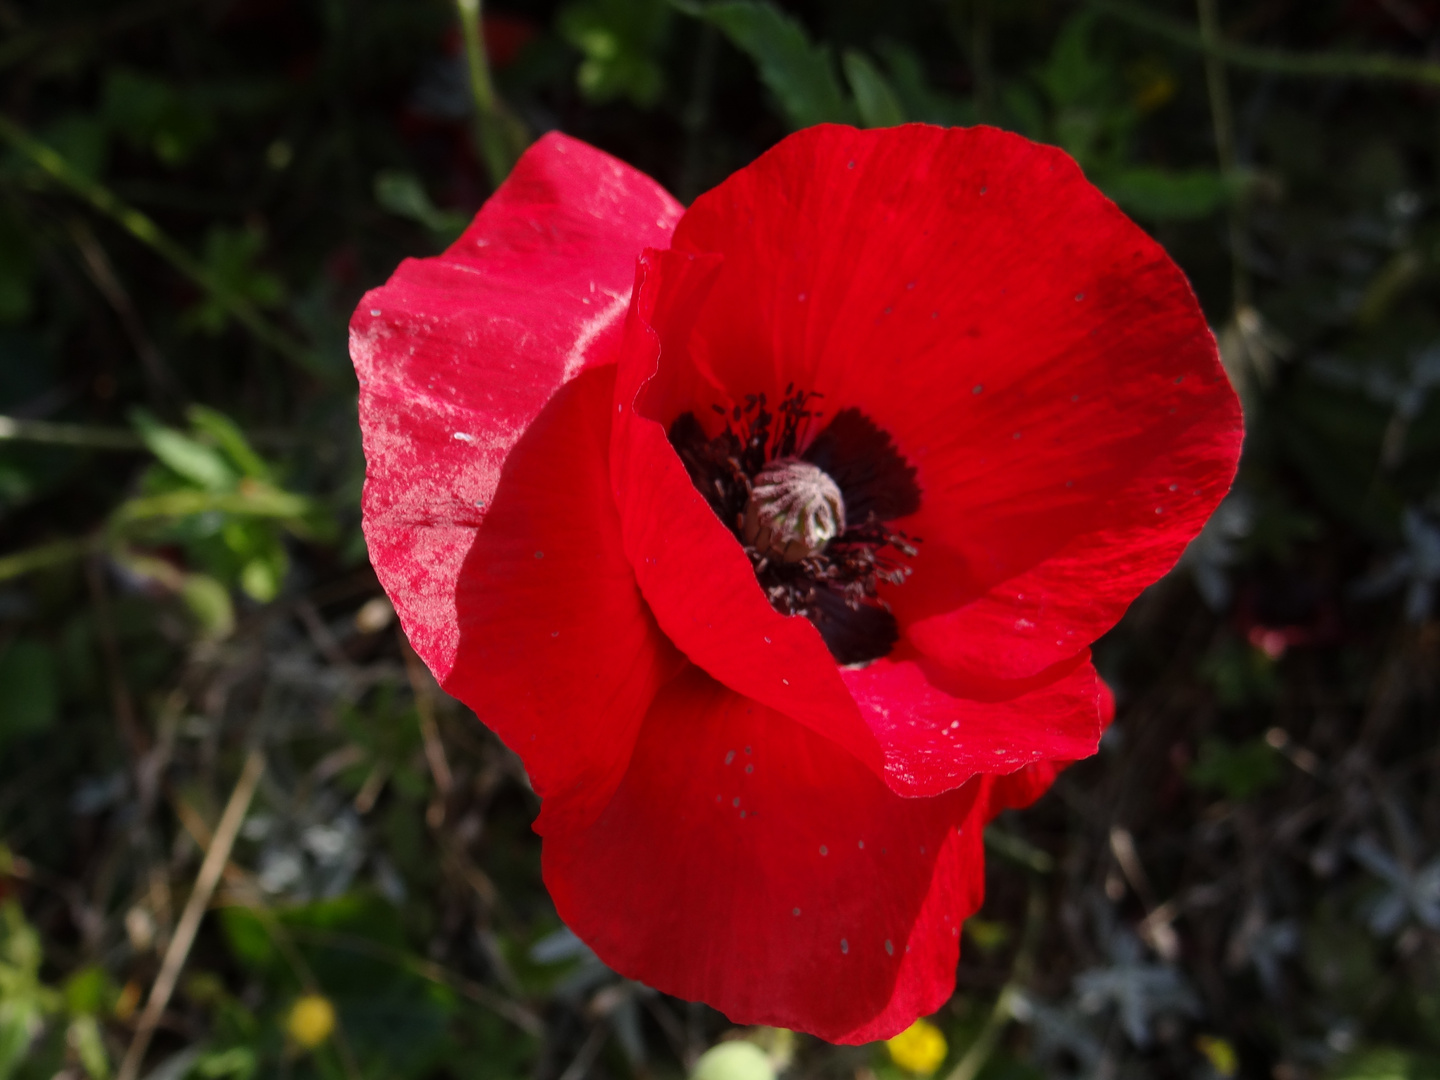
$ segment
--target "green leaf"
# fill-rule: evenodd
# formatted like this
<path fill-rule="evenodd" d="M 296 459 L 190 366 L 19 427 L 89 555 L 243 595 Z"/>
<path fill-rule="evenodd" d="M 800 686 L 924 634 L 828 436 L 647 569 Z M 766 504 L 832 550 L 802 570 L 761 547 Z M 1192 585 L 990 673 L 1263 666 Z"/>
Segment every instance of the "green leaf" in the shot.
<path fill-rule="evenodd" d="M 0 749 L 13 740 L 42 732 L 52 726 L 58 714 L 59 702 L 58 672 L 52 651 L 42 643 L 21 637 L 13 642 L 0 655 L 0 706 Z"/>
<path fill-rule="evenodd" d="M 1033 82 L 1042 92 L 1044 104 L 1029 98 L 1014 82 L 1002 94 L 1011 122 L 1030 137 L 1063 147 L 1092 175 L 1098 175 L 1102 168 L 1115 173 L 1130 158 L 1130 136 L 1140 116 L 1116 64 L 1096 46 L 1093 13 L 1082 11 L 1069 18 L 1061 29 L 1045 62 L 1033 71 Z"/>
<path fill-rule="evenodd" d="M 812 43 L 801 24 L 771 4 L 757 0 L 722 0 L 711 4 L 687 6 L 683 9 L 716 25 L 734 45 L 753 59 L 766 86 L 773 92 L 791 126 L 796 129 L 827 122 L 854 123 L 857 111 L 847 99 L 835 72 L 832 54 L 828 46 Z"/>
<path fill-rule="evenodd" d="M 67 1010 L 73 1015 L 95 1015 L 109 1012 L 113 1007 L 117 992 L 115 985 L 107 972 L 103 968 L 91 965 L 78 970 L 66 980 L 63 990 Z"/>
<path fill-rule="evenodd" d="M 375 176 L 373 188 L 376 201 L 382 208 L 398 216 L 414 221 L 436 234 L 437 238 L 448 243 L 460 235 L 468 222 L 462 215 L 439 209 L 433 204 L 419 179 L 414 174 L 400 170 L 383 170 Z"/>
<path fill-rule="evenodd" d="M 181 599 L 199 624 L 205 637 L 210 640 L 222 640 L 233 632 L 235 624 L 234 610 L 229 593 L 222 583 L 209 575 L 193 573 L 185 576 L 180 592 Z"/>
<path fill-rule="evenodd" d="M 194 430 L 213 439 L 243 475 L 266 482 L 272 480 L 272 471 L 268 465 L 251 446 L 240 427 L 228 417 L 216 410 L 199 405 L 190 405 L 185 412 Z"/>
<path fill-rule="evenodd" d="M 9 1080 L 28 1054 L 30 1045 L 41 1022 L 38 1009 L 30 1002 L 18 1000 L 7 1000 L 0 1004 L 0 1080 Z"/>
<path fill-rule="evenodd" d="M 843 54 L 842 64 L 856 103 L 862 126 L 874 128 L 895 126 L 905 123 L 907 118 L 900 100 L 895 90 L 870 60 L 857 50 L 848 50 Z"/>
<path fill-rule="evenodd" d="M 1392 1047 L 1374 1047 L 1358 1051 L 1343 1058 L 1326 1072 L 1327 1080 L 1440 1080 L 1440 1059 Z"/>
<path fill-rule="evenodd" d="M 424 1075 L 447 1045 L 450 1021 L 458 1005 L 454 993 L 415 974 L 412 967 L 419 958 L 408 949 L 402 913 L 378 896 L 353 893 L 280 910 L 275 915 L 290 935 L 320 987 L 338 1009 L 342 1026 L 360 1059 L 372 1064 L 368 1076 L 404 1077 Z M 242 909 L 226 909 L 221 915 L 231 950 L 246 970 L 282 990 L 297 989 L 292 964 L 279 953 L 259 917 Z"/>
<path fill-rule="evenodd" d="M 874 49 L 884 61 L 889 76 L 888 81 L 901 105 L 903 114 L 910 120 L 948 126 L 972 125 L 978 121 L 972 100 L 938 90 L 929 83 L 921 60 L 911 48 L 893 39 L 878 42 Z"/>
<path fill-rule="evenodd" d="M 1277 784 L 1284 778 L 1278 753 L 1262 739 L 1235 745 L 1218 738 L 1208 738 L 1202 742 L 1197 762 L 1189 769 L 1188 780 L 1197 789 L 1219 792 L 1232 801 L 1241 802 Z"/>
<path fill-rule="evenodd" d="M 1232 199 L 1235 185 L 1216 172 L 1205 170 L 1174 171 L 1144 166 L 1125 169 L 1117 173 L 1099 178 L 1099 186 L 1118 204 L 1129 213 L 1154 220 L 1191 220 L 1209 216 Z"/>
<path fill-rule="evenodd" d="M 1086 104 L 1093 105 L 1108 101 L 1119 95 L 1114 68 L 1096 56 L 1092 49 L 1092 29 L 1096 21 L 1092 12 L 1079 12 L 1070 18 L 1060 32 L 1045 64 L 1036 73 L 1037 78 L 1056 105 Z"/>
<path fill-rule="evenodd" d="M 231 907 L 220 910 L 220 921 L 229 950 L 238 963 L 250 974 L 268 974 L 283 965 L 269 933 L 261 919 L 249 909 L 240 907 Z"/>
<path fill-rule="evenodd" d="M 259 603 L 268 603 L 278 595 L 285 568 L 281 561 L 271 558 L 262 558 L 251 559 L 243 566 L 240 576 L 240 587 L 246 594 Z"/>
<path fill-rule="evenodd" d="M 208 446 L 177 430 L 164 426 L 142 410 L 136 410 L 132 416 L 132 421 L 146 445 L 159 460 L 180 476 L 207 491 L 220 493 L 233 490 L 240 477 L 217 448 Z"/>
<path fill-rule="evenodd" d="M 38 980 L 44 952 L 39 934 L 27 921 L 18 902 L 13 899 L 0 904 L 0 1080 L 8 1080 L 28 1057 L 32 1042 L 42 1026 L 45 1015 L 56 1011 L 61 1005 L 59 994 Z"/>
<path fill-rule="evenodd" d="M 102 95 L 100 114 L 109 125 L 134 147 L 148 149 L 166 165 L 177 166 L 187 162 L 214 137 L 216 130 L 214 118 L 198 101 L 196 95 L 183 92 L 163 81 L 141 72 L 118 68 L 110 70 Z"/>
<path fill-rule="evenodd" d="M 193 1069 L 193 1075 L 210 1080 L 248 1080 L 257 1073 L 259 1061 L 254 1049 L 249 1047 L 238 1046 L 209 1052 L 203 1055 L 197 1060 Z"/>
<path fill-rule="evenodd" d="M 227 561 L 238 569 L 241 588 L 257 602 L 265 603 L 275 598 L 289 568 L 289 560 L 276 523 L 262 519 L 236 517 L 226 522 L 220 535 L 230 557 Z"/>
<path fill-rule="evenodd" d="M 264 246 L 264 237 L 258 230 L 229 228 L 217 225 L 211 227 L 206 236 L 203 255 L 203 262 L 211 280 L 218 284 L 225 292 L 248 302 L 258 308 L 272 308 L 279 304 L 284 294 L 283 285 L 277 276 L 254 265 Z M 223 331 L 229 318 L 229 309 L 213 295 L 209 295 L 187 314 L 183 322 L 185 329 L 197 329 L 213 336 Z"/>
<path fill-rule="evenodd" d="M 577 71 L 577 85 L 589 102 L 600 103 L 625 98 L 645 109 L 657 104 L 664 89 L 664 75 L 658 59 L 672 18 L 668 0 L 579 0 L 560 9 L 556 25 L 563 38 L 585 56 Z"/>
<path fill-rule="evenodd" d="M 91 1080 L 107 1080 L 110 1075 L 110 1064 L 98 1021 L 94 1015 L 86 1014 L 72 1018 L 67 1030 L 67 1041 L 76 1054 Z"/>

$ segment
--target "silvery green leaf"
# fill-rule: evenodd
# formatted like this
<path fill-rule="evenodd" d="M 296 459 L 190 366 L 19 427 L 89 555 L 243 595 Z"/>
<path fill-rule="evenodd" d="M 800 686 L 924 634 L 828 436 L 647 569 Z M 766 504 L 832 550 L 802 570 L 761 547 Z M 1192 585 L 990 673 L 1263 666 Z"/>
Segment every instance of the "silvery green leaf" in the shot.
<path fill-rule="evenodd" d="M 1111 943 L 1112 962 L 1111 966 L 1082 972 L 1075 980 L 1077 1003 L 1082 1012 L 1094 1014 L 1110 1009 L 1115 1010 L 1122 1028 L 1131 1042 L 1140 1047 L 1148 1046 L 1151 1040 L 1150 1023 L 1155 1018 L 1168 1012 L 1194 1016 L 1200 1013 L 1200 1002 L 1178 970 L 1168 965 L 1149 963 L 1144 960 L 1139 942 L 1129 933 L 1117 933 Z"/>

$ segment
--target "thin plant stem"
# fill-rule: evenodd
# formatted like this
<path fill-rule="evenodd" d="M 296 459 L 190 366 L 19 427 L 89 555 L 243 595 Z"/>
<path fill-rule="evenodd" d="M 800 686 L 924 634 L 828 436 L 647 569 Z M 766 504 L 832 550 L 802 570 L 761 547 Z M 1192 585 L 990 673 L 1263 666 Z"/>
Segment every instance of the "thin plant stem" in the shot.
<path fill-rule="evenodd" d="M 1044 925 L 1046 907 L 1041 882 L 1032 879 L 1027 906 L 1026 920 L 1011 972 L 980 1032 L 965 1053 L 947 1075 L 944 1080 L 975 1080 L 993 1054 L 1006 1027 L 1015 1016 L 1016 1002 L 1033 975 L 1034 963 Z"/>
<path fill-rule="evenodd" d="M 1222 175 L 1227 178 L 1235 176 L 1237 163 L 1233 113 L 1225 68 L 1226 60 L 1214 50 L 1221 39 L 1217 0 L 1196 0 L 1201 36 L 1206 47 L 1204 65 L 1218 162 Z M 1228 237 L 1231 255 L 1233 312 L 1239 313 L 1251 306 L 1251 287 L 1244 256 L 1248 243 L 1245 216 L 1244 195 L 1241 191 L 1230 203 L 1228 210 Z"/>
<path fill-rule="evenodd" d="M 0 442 L 11 441 L 73 447 L 79 449 L 124 452 L 149 452 L 145 442 L 130 429 L 38 420 L 0 415 Z M 254 445 L 268 448 L 287 449 L 304 441 L 304 437 L 296 433 L 280 429 L 247 430 L 247 436 Z"/>
<path fill-rule="evenodd" d="M 97 289 L 114 310 L 139 359 L 153 399 L 159 401 L 174 396 L 174 385 L 163 358 L 147 332 L 132 299 L 117 275 L 106 252 L 87 224 L 77 216 L 69 224 L 69 230 L 79 252 L 86 272 Z"/>
<path fill-rule="evenodd" d="M 7 117 L 0 115 L 0 136 L 53 179 L 119 225 L 166 260 L 176 269 L 207 293 L 258 340 L 289 360 L 313 373 L 318 369 L 311 350 L 267 319 L 243 296 L 237 295 L 145 214 L 124 202 L 106 187 L 87 177 L 51 147 L 39 141 Z"/>
<path fill-rule="evenodd" d="M 293 936 L 265 902 L 259 886 L 250 874 L 227 859 L 220 875 L 233 886 L 242 906 L 256 917 L 290 967 L 306 993 L 323 996 L 323 990 L 312 969 L 296 946 Z M 208 851 L 214 842 L 214 836 L 201 816 L 187 801 L 177 798 L 173 804 L 182 826 L 201 850 Z M 359 1080 L 361 1073 L 342 1022 L 338 1016 L 332 1037 L 348 1080 Z M 217 908 L 226 902 L 217 899 Z"/>
<path fill-rule="evenodd" d="M 250 751 L 224 810 L 167 950 L 145 1006 L 137 1022 L 135 1035 L 122 1062 L 117 1080 L 135 1080 L 157 1025 L 167 1006 L 194 941 L 202 919 L 224 870 L 265 767 L 264 757 L 258 748 Z"/>
<path fill-rule="evenodd" d="M 457 0 L 457 4 L 469 71 L 472 94 L 477 112 L 482 115 L 488 115 L 494 111 L 496 98 L 493 82 L 490 75 L 483 39 L 482 0 Z"/>
<path fill-rule="evenodd" d="M 561 1074 L 559 1080 L 582 1080 L 599 1055 L 610 1033 L 610 1027 L 602 1020 L 596 1020 L 573 1060 Z"/>
<path fill-rule="evenodd" d="M 1127 0 L 1083 0 L 1091 9 L 1168 40 L 1174 44 L 1216 57 L 1232 66 L 1280 75 L 1307 78 L 1352 78 L 1440 85 L 1440 63 L 1380 54 L 1344 53 L 1298 53 L 1225 41 L 1217 35 L 1209 39 L 1183 22 L 1149 11 Z"/>
<path fill-rule="evenodd" d="M 435 716 L 434 702 L 429 675 L 407 638 L 396 628 L 408 676 L 414 697 L 417 717 L 423 742 L 425 756 L 435 785 L 435 795 L 427 812 L 427 822 L 434 828 L 443 824 L 446 801 L 453 786 L 453 778 Z"/>
<path fill-rule="evenodd" d="M 505 109 L 496 92 L 489 68 L 483 37 L 482 0 L 456 0 L 469 73 L 471 91 L 474 104 L 477 142 L 493 187 L 498 187 L 509 173 L 527 139 L 518 121 Z"/>
<path fill-rule="evenodd" d="M 0 558 L 0 582 L 4 582 L 27 574 L 78 560 L 88 555 L 98 547 L 97 541 L 92 538 L 77 539 L 68 538 L 48 542 Z"/>
<path fill-rule="evenodd" d="M 144 451 L 146 447 L 142 439 L 135 433 L 126 429 L 93 427 L 87 425 L 51 422 L 18 418 L 0 415 L 0 441 L 19 441 L 96 450 L 125 451 Z"/>
<path fill-rule="evenodd" d="M 111 516 L 110 527 L 113 533 L 123 533 L 126 526 L 135 522 L 167 518 L 179 518 L 206 513 L 233 514 L 272 518 L 303 518 L 314 506 L 306 497 L 258 486 L 229 493 L 216 493 L 192 489 L 182 489 L 155 495 L 132 498 L 121 504 Z"/>

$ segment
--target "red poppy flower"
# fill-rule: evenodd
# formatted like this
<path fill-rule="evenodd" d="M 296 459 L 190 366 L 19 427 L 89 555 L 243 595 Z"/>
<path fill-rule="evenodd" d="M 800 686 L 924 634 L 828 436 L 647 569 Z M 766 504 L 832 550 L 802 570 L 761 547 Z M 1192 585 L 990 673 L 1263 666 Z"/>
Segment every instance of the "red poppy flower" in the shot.
<path fill-rule="evenodd" d="M 544 876 L 560 915 L 613 969 L 664 991 L 713 1004 L 736 1022 L 776 1024 L 851 1043 L 893 1035 L 952 992 L 960 923 L 982 898 L 982 825 L 1000 809 L 1033 801 L 1065 762 L 1093 753 L 1109 701 L 1087 651 L 1140 590 L 1168 570 L 1228 488 L 1239 452 L 1241 417 L 1183 274 L 1058 151 L 994 130 L 911 126 L 877 132 L 823 126 L 794 135 L 684 210 L 647 177 L 560 134 L 542 138 L 444 256 L 409 262 L 363 300 L 351 327 L 368 467 L 364 512 L 371 557 L 415 647 L 441 681 L 520 755 L 540 796 Z"/>

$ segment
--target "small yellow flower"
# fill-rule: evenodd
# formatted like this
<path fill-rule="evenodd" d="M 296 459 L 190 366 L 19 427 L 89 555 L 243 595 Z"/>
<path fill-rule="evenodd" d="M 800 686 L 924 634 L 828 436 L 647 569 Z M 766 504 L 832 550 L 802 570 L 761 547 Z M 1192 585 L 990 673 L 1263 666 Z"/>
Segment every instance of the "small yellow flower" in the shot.
<path fill-rule="evenodd" d="M 291 1038 L 304 1049 L 314 1049 L 327 1040 L 333 1032 L 336 1024 L 336 1014 L 333 1004 L 325 997 L 318 994 L 308 994 L 298 999 L 292 1007 L 286 1022 L 286 1029 Z"/>
<path fill-rule="evenodd" d="M 1195 1039 L 1195 1047 L 1207 1058 L 1214 1069 L 1220 1076 L 1228 1079 L 1236 1074 L 1238 1065 L 1237 1053 L 1232 1044 L 1223 1038 L 1201 1035 Z"/>
<path fill-rule="evenodd" d="M 916 1075 L 927 1076 L 932 1075 L 946 1057 L 948 1048 L 944 1035 L 936 1026 L 923 1019 L 917 1019 L 909 1028 L 885 1042 L 893 1063 Z"/>

